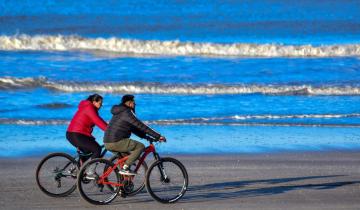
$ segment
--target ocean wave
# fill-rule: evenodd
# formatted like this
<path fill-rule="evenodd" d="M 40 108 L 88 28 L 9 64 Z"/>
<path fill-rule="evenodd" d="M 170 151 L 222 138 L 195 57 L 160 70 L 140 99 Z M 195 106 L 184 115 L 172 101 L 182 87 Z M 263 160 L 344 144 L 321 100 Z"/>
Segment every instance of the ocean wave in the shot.
<path fill-rule="evenodd" d="M 197 95 L 239 94 L 253 94 L 276 95 L 356 95 L 360 95 L 360 86 L 322 86 L 300 85 L 231 85 L 209 84 L 173 84 L 151 83 L 143 83 L 139 82 L 135 83 L 115 83 L 103 82 L 103 83 L 55 81 L 50 81 L 43 77 L 37 78 L 26 78 L 0 77 L 0 90 L 22 89 L 35 88 L 45 88 L 51 90 L 63 92 L 97 92 L 114 93 L 151 94 L 174 94 Z"/>
<path fill-rule="evenodd" d="M 22 89 L 24 89 L 40 87 L 46 84 L 47 83 L 47 79 L 43 77 L 35 78 L 27 77 L 29 78 L 24 78 L 6 77 L 1 77 L 0 80 L 0 90 Z"/>
<path fill-rule="evenodd" d="M 270 114 L 260 115 L 239 115 L 220 117 L 201 117 L 197 118 L 181 119 L 160 120 L 154 121 L 149 121 L 147 122 L 151 123 L 155 122 L 160 124 L 163 123 L 187 123 L 210 122 L 233 121 L 256 120 L 265 120 L 288 119 L 323 119 L 346 118 L 360 118 L 360 113 L 350 113 L 348 114 L 304 114 L 282 115 L 274 115 Z"/>
<path fill-rule="evenodd" d="M 222 117 L 207 117 L 197 118 L 179 119 L 147 120 L 143 121 L 148 124 L 157 125 L 207 125 L 222 126 L 220 125 L 229 126 L 318 126 L 329 127 L 333 126 L 340 127 L 360 127 L 360 124 L 337 124 L 315 123 L 284 122 L 276 122 L 270 121 L 276 119 L 322 119 L 345 118 L 360 118 L 360 113 L 352 113 L 348 114 L 306 114 L 284 115 L 238 115 Z M 0 124 L 30 125 L 65 125 L 69 124 L 70 120 L 58 119 L 22 119 L 4 118 L 0 118 Z M 248 120 L 264 120 L 260 122 L 252 122 Z"/>
<path fill-rule="evenodd" d="M 66 125 L 70 123 L 70 121 L 66 120 L 55 119 L 41 120 L 23 119 L 14 119 L 4 118 L 0 118 L 0 124 L 4 124 L 4 125 L 8 124 L 13 125 Z"/>
<path fill-rule="evenodd" d="M 0 36 L 0 50 L 9 51 L 25 50 L 44 51 L 86 51 L 97 52 L 101 51 L 125 55 L 146 55 L 169 56 L 209 56 L 232 57 L 325 57 L 348 56 L 360 56 L 360 44 L 332 45 L 321 46 L 303 45 L 260 44 L 234 43 L 230 44 L 191 42 L 182 42 L 178 40 L 169 41 L 147 40 L 124 39 L 118 38 L 87 38 L 79 36 L 65 36 L 59 35 L 55 36 L 47 35 L 37 35 L 33 36 L 25 35 L 4 36 Z"/>
<path fill-rule="evenodd" d="M 284 127 L 354 127 L 359 128 L 360 124 L 330 124 L 310 123 L 295 123 L 267 122 L 200 122 L 196 123 L 182 122 L 184 123 L 178 122 L 163 122 L 161 123 L 156 124 L 159 125 L 184 125 L 205 126 L 263 126 Z"/>

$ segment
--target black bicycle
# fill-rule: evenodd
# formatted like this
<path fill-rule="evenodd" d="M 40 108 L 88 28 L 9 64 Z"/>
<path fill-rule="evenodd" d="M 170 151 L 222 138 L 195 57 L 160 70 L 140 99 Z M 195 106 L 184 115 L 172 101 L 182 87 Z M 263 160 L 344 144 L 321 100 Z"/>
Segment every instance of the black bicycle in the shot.
<path fill-rule="evenodd" d="M 72 156 L 66 153 L 52 153 L 43 158 L 39 164 L 36 170 L 36 180 L 37 184 L 42 192 L 49 196 L 54 197 L 64 197 L 72 193 L 76 188 L 77 173 L 82 165 L 84 159 L 88 159 L 93 153 L 83 153 L 78 148 L 75 156 Z M 101 149 L 102 147 L 101 157 L 104 157 L 107 151 L 102 144 Z"/>

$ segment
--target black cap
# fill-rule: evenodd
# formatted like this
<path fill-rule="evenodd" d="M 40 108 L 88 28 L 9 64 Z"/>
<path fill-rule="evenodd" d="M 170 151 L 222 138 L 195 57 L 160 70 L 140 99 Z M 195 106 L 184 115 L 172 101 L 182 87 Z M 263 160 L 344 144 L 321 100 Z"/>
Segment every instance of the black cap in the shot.
<path fill-rule="evenodd" d="M 128 101 L 134 101 L 135 96 L 133 95 L 124 95 L 121 100 L 121 104 L 124 104 Z"/>

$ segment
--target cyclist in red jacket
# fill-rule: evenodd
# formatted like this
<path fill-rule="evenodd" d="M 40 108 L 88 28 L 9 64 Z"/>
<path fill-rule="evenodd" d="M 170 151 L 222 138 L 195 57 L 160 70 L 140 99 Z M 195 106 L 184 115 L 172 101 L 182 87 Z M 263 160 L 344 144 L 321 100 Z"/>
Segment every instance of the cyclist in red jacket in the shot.
<path fill-rule="evenodd" d="M 102 105 L 103 97 L 97 94 L 94 94 L 89 96 L 86 100 L 81 101 L 78 107 L 78 109 L 71 121 L 66 133 L 66 137 L 71 144 L 86 153 L 92 152 L 91 159 L 95 158 L 100 157 L 101 152 L 101 148 L 99 144 L 95 140 L 95 139 L 92 135 L 93 128 L 96 124 L 101 130 L 105 131 L 107 127 L 107 123 L 99 116 L 98 111 Z"/>

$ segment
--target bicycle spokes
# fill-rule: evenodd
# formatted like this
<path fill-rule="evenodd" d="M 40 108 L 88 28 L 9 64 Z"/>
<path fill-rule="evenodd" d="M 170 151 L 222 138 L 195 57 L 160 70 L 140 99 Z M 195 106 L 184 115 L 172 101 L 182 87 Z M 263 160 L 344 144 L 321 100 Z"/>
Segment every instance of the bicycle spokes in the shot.
<path fill-rule="evenodd" d="M 113 165 L 110 161 L 103 159 L 94 159 L 83 166 L 79 174 L 78 184 L 80 193 L 82 197 L 90 203 L 99 205 L 108 203 L 112 201 L 117 195 L 120 189 L 119 183 L 120 179 L 116 169 L 112 171 Z"/>
<path fill-rule="evenodd" d="M 178 161 L 174 159 L 170 158 L 163 158 L 151 165 L 147 174 L 147 188 L 151 196 L 160 202 L 165 203 L 170 203 L 175 202 L 182 197 L 187 189 L 188 181 L 188 176 L 186 170 L 182 164 Z"/>
<path fill-rule="evenodd" d="M 76 189 L 76 178 L 77 166 L 75 160 L 70 156 L 66 154 L 62 153 L 54 153 L 45 157 L 40 163 L 36 171 L 36 180 L 39 187 L 44 193 L 50 196 L 56 197 L 60 197 L 68 195 Z"/>

